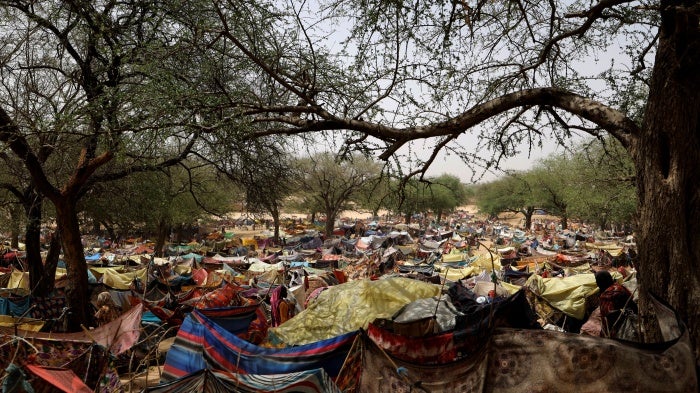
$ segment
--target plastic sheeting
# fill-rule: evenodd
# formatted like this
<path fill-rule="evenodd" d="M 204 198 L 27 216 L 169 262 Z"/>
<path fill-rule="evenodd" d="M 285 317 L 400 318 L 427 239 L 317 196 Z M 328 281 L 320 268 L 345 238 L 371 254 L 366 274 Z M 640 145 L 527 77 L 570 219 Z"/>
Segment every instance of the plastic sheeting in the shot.
<path fill-rule="evenodd" d="M 410 303 L 402 308 L 393 319 L 393 321 L 403 323 L 417 321 L 424 318 L 435 315 L 438 324 L 441 332 L 448 331 L 454 329 L 456 324 L 456 316 L 464 315 L 456 309 L 447 295 L 443 295 L 438 302 L 437 298 L 431 298 L 419 299 Z"/>
<path fill-rule="evenodd" d="M 479 254 L 475 260 L 465 267 L 451 267 L 436 265 L 441 267 L 440 276 L 450 281 L 455 281 L 476 275 L 485 270 L 489 272 L 492 270 L 491 257 L 487 254 Z M 497 271 L 502 268 L 500 262 L 500 256 L 494 254 L 493 265 Z"/>
<path fill-rule="evenodd" d="M 13 268 L 10 279 L 8 284 L 6 288 L 11 289 L 16 289 L 20 288 L 29 290 L 30 281 L 28 272 L 23 272 L 19 270 Z M 56 268 L 55 279 L 57 280 L 65 275 L 66 275 L 66 269 L 60 268 Z"/>
<path fill-rule="evenodd" d="M 116 289 L 126 290 L 129 289 L 131 284 L 135 278 L 139 278 L 143 282 L 147 282 L 147 268 L 143 268 L 131 272 L 119 273 L 114 269 L 106 269 L 102 277 L 102 283 L 107 286 Z"/>
<path fill-rule="evenodd" d="M 355 281 L 330 287 L 319 295 L 315 302 L 311 303 L 307 309 L 278 327 L 269 330 L 272 334 L 288 345 L 302 345 L 337 336 L 363 328 L 367 328 L 368 324 L 378 318 L 389 319 L 404 306 L 416 300 L 438 296 L 440 292 L 440 286 L 400 277 L 393 277 L 374 281 L 367 279 Z"/>
<path fill-rule="evenodd" d="M 551 306 L 572 317 L 581 320 L 585 317 L 585 302 L 587 297 L 598 289 L 595 280 L 594 274 L 579 274 L 577 275 L 561 278 L 543 278 L 537 275 L 531 275 L 525 285 L 532 291 L 546 300 Z"/>

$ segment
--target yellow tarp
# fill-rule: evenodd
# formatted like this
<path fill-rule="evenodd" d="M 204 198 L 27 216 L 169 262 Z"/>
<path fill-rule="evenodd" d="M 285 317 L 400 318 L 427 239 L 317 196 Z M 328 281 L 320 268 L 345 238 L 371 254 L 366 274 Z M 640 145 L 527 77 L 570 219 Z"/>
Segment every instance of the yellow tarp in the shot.
<path fill-rule="evenodd" d="M 440 269 L 439 275 L 451 281 L 457 281 L 463 278 L 469 277 L 480 274 L 484 269 L 488 272 L 492 271 L 491 257 L 487 254 L 480 254 L 475 261 L 469 264 L 469 266 L 458 268 L 438 265 Z M 502 268 L 500 262 L 500 256 L 494 255 L 494 260 L 493 265 L 497 271 Z"/>
<path fill-rule="evenodd" d="M 4 315 L 0 315 L 0 327 L 13 327 L 17 326 L 19 330 L 39 332 L 46 322 L 31 318 L 17 318 L 12 316 Z"/>
<path fill-rule="evenodd" d="M 176 273 L 180 275 L 187 274 L 191 274 L 192 270 L 192 266 L 191 265 L 187 265 L 179 264 L 174 267 L 175 274 Z"/>
<path fill-rule="evenodd" d="M 603 244 L 585 243 L 585 247 L 591 249 L 605 250 L 613 257 L 619 257 L 623 252 L 623 247 L 617 244 Z"/>
<path fill-rule="evenodd" d="M 28 272 L 23 272 L 14 268 L 11 273 L 10 272 L 11 276 L 7 288 L 12 289 L 16 289 L 20 288 L 29 290 L 30 281 Z M 56 268 L 55 278 L 58 279 L 66 275 L 66 269 L 62 268 Z"/>
<path fill-rule="evenodd" d="M 124 271 L 124 266 L 119 266 L 121 267 L 89 267 L 89 269 L 98 280 L 104 275 L 105 271 L 110 270 L 115 272 L 120 273 Z"/>
<path fill-rule="evenodd" d="M 120 273 L 113 269 L 108 268 L 104 272 L 102 278 L 103 285 L 116 289 L 125 290 L 129 288 L 134 279 L 138 277 L 143 283 L 147 282 L 147 269 L 143 268 L 132 272 Z"/>
<path fill-rule="evenodd" d="M 367 328 L 368 324 L 378 318 L 390 318 L 405 305 L 419 299 L 438 296 L 440 292 L 440 286 L 411 279 L 399 277 L 394 277 L 375 281 L 367 279 L 354 281 L 330 287 L 321 293 L 317 299 L 309 305 L 307 309 L 278 327 L 269 330 L 287 345 L 301 345 L 333 337 L 363 328 Z"/>
<path fill-rule="evenodd" d="M 462 252 L 455 248 L 450 251 L 450 253 L 442 255 L 442 262 L 444 263 L 465 261 L 469 259 L 469 257 L 466 253 Z"/>
<path fill-rule="evenodd" d="M 548 302 L 554 307 L 564 313 L 579 320 L 583 319 L 585 315 L 585 299 L 597 290 L 594 274 L 590 273 L 588 274 L 582 274 L 561 278 L 543 278 L 538 275 L 532 275 L 527 281 L 525 285 Z"/>

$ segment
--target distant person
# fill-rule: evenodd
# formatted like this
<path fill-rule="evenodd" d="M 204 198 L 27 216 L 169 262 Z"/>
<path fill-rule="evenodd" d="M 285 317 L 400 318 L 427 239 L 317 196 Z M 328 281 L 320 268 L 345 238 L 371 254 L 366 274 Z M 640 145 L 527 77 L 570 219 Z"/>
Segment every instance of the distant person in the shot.
<path fill-rule="evenodd" d="M 602 327 L 601 336 L 612 338 L 616 337 L 619 329 L 622 325 L 626 316 L 624 311 L 629 310 L 635 314 L 638 314 L 637 304 L 634 302 L 632 293 L 622 285 L 615 281 L 609 272 L 605 270 L 595 273 L 596 283 L 600 290 L 600 315 L 602 322 Z"/>
<path fill-rule="evenodd" d="M 96 303 L 97 310 L 95 314 L 95 319 L 98 326 L 101 326 L 110 322 L 116 319 L 120 316 L 120 310 L 113 300 L 111 294 L 106 291 L 99 293 Z"/>

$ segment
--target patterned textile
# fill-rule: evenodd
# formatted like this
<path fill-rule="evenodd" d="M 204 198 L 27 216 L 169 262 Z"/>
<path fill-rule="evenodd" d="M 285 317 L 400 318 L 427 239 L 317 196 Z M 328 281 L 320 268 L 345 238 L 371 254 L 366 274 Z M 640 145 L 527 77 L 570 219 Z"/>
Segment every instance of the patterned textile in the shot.
<path fill-rule="evenodd" d="M 601 294 L 599 299 L 600 305 L 600 315 L 602 319 L 602 326 L 601 335 L 608 337 L 616 337 L 617 331 L 621 325 L 622 319 L 621 312 L 624 308 L 631 309 L 636 313 L 637 311 L 636 303 L 632 301 L 632 295 L 628 289 L 618 283 L 614 283 Z"/>
<path fill-rule="evenodd" d="M 225 286 L 209 293 L 199 298 L 194 305 L 195 308 L 200 309 L 217 308 L 233 306 L 241 306 L 253 304 L 255 301 L 245 298 L 239 295 L 243 288 L 230 284 L 226 284 Z"/>
<path fill-rule="evenodd" d="M 66 307 L 66 302 L 65 297 L 61 296 L 55 297 L 36 297 L 32 298 L 32 303 L 34 307 L 31 312 L 32 316 L 37 319 L 41 319 L 45 320 L 58 318 L 61 314 L 64 307 Z"/>
<path fill-rule="evenodd" d="M 345 393 L 359 393 L 360 383 L 362 374 L 363 366 L 364 339 L 359 335 L 357 335 L 341 369 L 335 380 L 337 386 L 342 387 L 342 391 Z"/>
<path fill-rule="evenodd" d="M 63 392 L 70 393 L 91 393 L 92 391 L 71 369 L 48 368 L 29 364 L 25 366 L 30 372 L 38 377 L 43 381 L 51 385 L 49 388 L 57 389 Z M 37 390 L 37 381 L 33 382 L 35 386 L 35 390 Z M 39 391 L 44 391 L 43 389 Z"/>
<path fill-rule="evenodd" d="M 361 392 L 398 392 L 421 391 L 420 386 L 431 392 L 496 392 L 500 393 L 533 392 L 621 392 L 693 392 L 698 390 L 695 362 L 688 332 L 676 314 L 670 315 L 666 306 L 656 301 L 660 326 L 667 342 L 644 344 L 543 330 L 496 329 L 479 352 L 458 361 L 439 365 L 402 361 L 391 352 L 382 350 L 369 339 L 366 344 L 361 381 Z M 407 373 L 397 374 L 397 367 L 406 369 Z M 668 315 L 672 319 L 663 321 Z"/>
<path fill-rule="evenodd" d="M 201 314 L 209 318 L 216 324 L 228 331 L 247 341 L 257 344 L 261 342 L 267 334 L 268 326 L 264 311 L 261 304 L 255 304 L 247 306 L 241 306 L 198 310 Z"/>
<path fill-rule="evenodd" d="M 89 336 L 86 332 L 68 333 L 61 333 L 21 332 L 22 337 L 28 337 L 34 340 L 50 340 L 60 342 L 96 343 L 110 351 L 113 355 L 118 355 L 131 348 L 138 339 L 140 332 L 140 321 L 143 308 L 142 305 L 137 305 L 114 321 L 89 331 Z M 0 337 L 3 335 L 12 335 L 16 332 L 12 329 L 0 327 Z M 51 364 L 48 366 L 61 366 Z"/>
<path fill-rule="evenodd" d="M 103 347 L 93 344 L 89 339 L 79 340 L 46 338 L 48 334 L 29 332 L 22 332 L 23 340 L 18 340 L 11 334 L 6 334 L 7 331 L 11 332 L 15 329 L 0 329 L 0 368 L 5 369 L 12 358 L 18 364 L 32 364 L 44 367 L 53 367 L 69 369 L 84 381 L 90 389 L 105 393 L 121 390 L 121 384 L 115 367 L 109 355 Z"/>
<path fill-rule="evenodd" d="M 189 393 L 193 392 L 216 393 L 238 392 L 245 393 L 260 393 L 267 392 L 290 393 L 340 393 L 340 391 L 323 369 L 317 369 L 286 374 L 266 375 L 253 375 L 235 374 L 224 371 L 215 371 L 204 369 L 176 380 L 151 387 L 146 388 L 144 392 L 157 393 Z"/>
<path fill-rule="evenodd" d="M 260 347 L 243 340 L 224 329 L 205 316 L 199 310 L 195 310 L 185 318 L 173 345 L 167 354 L 162 377 L 162 381 L 170 381 L 206 368 L 226 370 L 243 374 L 282 374 L 307 370 L 322 368 L 333 378 L 337 376 L 349 351 L 356 334 L 355 332 L 305 345 L 278 349 Z"/>

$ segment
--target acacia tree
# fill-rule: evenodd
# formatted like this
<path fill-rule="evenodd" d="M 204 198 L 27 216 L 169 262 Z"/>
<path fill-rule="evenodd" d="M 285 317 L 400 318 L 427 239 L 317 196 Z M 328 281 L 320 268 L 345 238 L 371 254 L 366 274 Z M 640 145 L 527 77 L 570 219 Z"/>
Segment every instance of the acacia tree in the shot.
<path fill-rule="evenodd" d="M 520 213 L 524 215 L 525 219 L 525 228 L 530 229 L 532 221 L 532 216 L 537 208 L 543 208 L 542 204 L 535 199 L 535 194 L 531 183 L 535 180 L 528 172 L 509 173 L 506 177 L 485 184 L 479 187 L 477 194 L 477 205 L 481 211 L 488 213 L 491 217 L 497 217 L 498 213 L 505 212 Z"/>
<path fill-rule="evenodd" d="M 65 296 L 69 309 L 69 329 L 78 330 L 87 320 L 87 273 L 78 218 L 78 202 L 96 183 L 124 178 L 134 173 L 157 170 L 180 164 L 197 148 L 202 135 L 214 130 L 207 114 L 213 103 L 195 96 L 207 75 L 184 66 L 192 61 L 181 57 L 190 45 L 191 32 L 169 23 L 163 4 L 143 2 L 2 1 L 2 17 L 5 22 L 2 70 L 4 89 L 0 98 L 0 140 L 17 158 L 29 173 L 33 187 L 53 205 L 69 280 Z M 30 96 L 39 97 L 53 107 L 52 116 L 37 118 L 22 115 L 25 108 L 17 97 L 24 94 L 25 85 Z M 52 166 L 42 158 L 46 149 L 51 149 Z M 51 136 L 51 143 L 44 143 L 44 136 Z"/>
<path fill-rule="evenodd" d="M 236 185 L 243 189 L 245 197 L 245 209 L 250 212 L 261 212 L 269 214 L 273 222 L 273 237 L 275 242 L 279 241 L 281 211 L 284 199 L 290 195 L 297 180 L 298 175 L 287 154 L 281 141 L 270 138 L 262 139 L 242 141 L 219 145 L 224 149 L 213 156 L 220 158 L 214 164 L 219 171 L 224 174 Z"/>
<path fill-rule="evenodd" d="M 246 3 L 218 1 L 212 3 L 221 21 L 218 39 L 231 42 L 231 53 L 245 54 L 290 94 L 274 102 L 256 103 L 240 98 L 236 105 L 248 104 L 250 120 L 268 123 L 258 134 L 304 134 L 335 129 L 350 144 L 380 150 L 382 160 L 405 153 L 410 141 L 432 138 L 434 148 L 423 162 L 403 160 L 424 171 L 443 150 L 463 158 L 467 167 L 493 168 L 505 157 L 537 145 L 546 137 L 564 143 L 573 134 L 609 135 L 619 141 L 634 161 L 638 200 L 639 281 L 642 314 L 648 315 L 648 293 L 660 294 L 678 310 L 688 325 L 697 352 L 700 356 L 700 271 L 686 268 L 700 264 L 700 208 L 698 159 L 700 142 L 700 72 L 699 8 L 695 0 L 663 0 L 651 3 L 623 0 L 602 0 L 594 2 L 535 2 L 513 1 L 442 2 L 332 1 L 319 4 L 291 3 L 291 9 L 262 24 L 250 19 L 255 14 L 239 12 Z M 258 37 L 296 30 L 299 51 L 286 53 L 284 61 L 270 60 L 271 49 Z M 327 34 L 334 29 L 321 21 L 352 27 L 348 35 Z M 346 47 L 325 45 L 324 36 L 343 41 Z M 462 135 L 472 136 L 467 150 L 459 140 Z M 271 4 L 257 2 L 255 7 L 273 9 Z M 345 48 L 333 54 L 323 48 Z M 647 331 L 657 330 L 650 319 Z M 611 52 L 614 58 L 602 59 Z"/>
<path fill-rule="evenodd" d="M 352 157 L 348 160 L 342 160 L 329 153 L 320 153 L 310 157 L 299 159 L 297 163 L 300 176 L 298 178 L 298 190 L 303 191 L 299 196 L 303 199 L 308 199 L 306 205 L 319 207 L 320 211 L 325 214 L 326 219 L 324 232 L 326 236 L 331 236 L 333 232 L 335 221 L 339 213 L 350 208 L 349 203 L 356 197 L 362 194 L 362 189 L 371 185 L 373 179 L 379 176 L 380 166 L 371 160 L 361 156 Z"/>
<path fill-rule="evenodd" d="M 534 197 L 540 203 L 541 207 L 558 216 L 563 229 L 568 229 L 569 208 L 571 192 L 576 192 L 572 190 L 574 184 L 573 177 L 575 175 L 572 163 L 567 154 L 555 154 L 541 160 L 528 174 L 532 182 Z"/>
<path fill-rule="evenodd" d="M 464 186 L 458 177 L 448 174 L 442 174 L 429 180 L 428 187 L 429 199 L 428 203 L 431 210 L 435 213 L 437 222 L 440 222 L 445 212 L 453 212 L 455 209 L 467 201 L 467 192 Z"/>
<path fill-rule="evenodd" d="M 608 140 L 603 144 L 593 144 L 585 143 L 576 149 L 570 158 L 573 170 L 571 174 L 571 186 L 568 191 L 569 211 L 571 215 L 585 221 L 598 224 L 601 229 L 607 229 L 609 224 L 619 224 L 628 227 L 634 220 L 634 216 L 637 205 L 637 199 L 634 186 L 634 167 L 626 151 L 614 140 Z"/>

